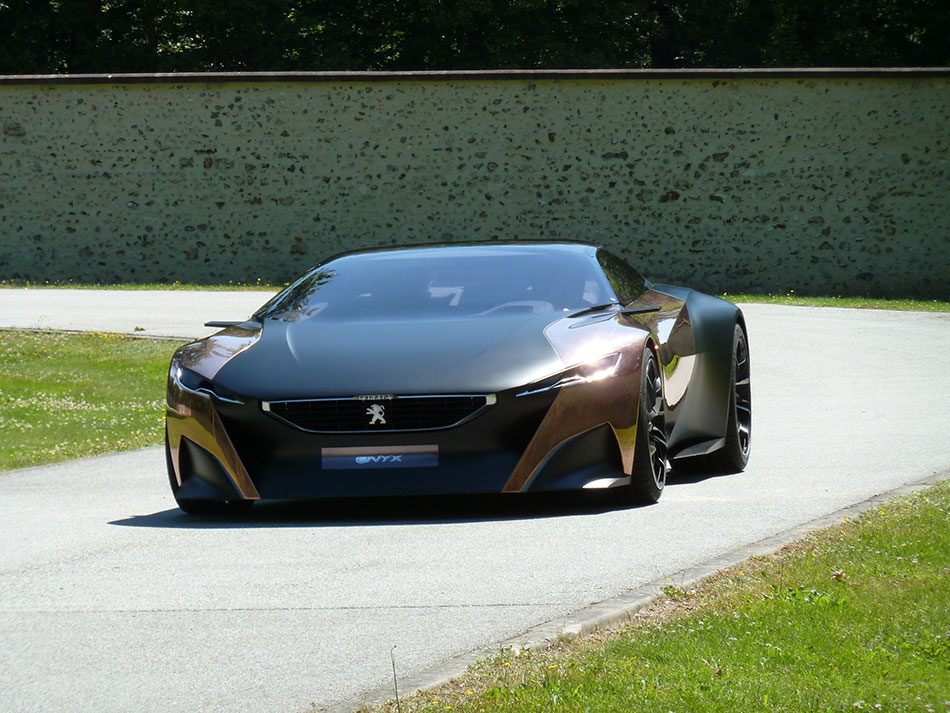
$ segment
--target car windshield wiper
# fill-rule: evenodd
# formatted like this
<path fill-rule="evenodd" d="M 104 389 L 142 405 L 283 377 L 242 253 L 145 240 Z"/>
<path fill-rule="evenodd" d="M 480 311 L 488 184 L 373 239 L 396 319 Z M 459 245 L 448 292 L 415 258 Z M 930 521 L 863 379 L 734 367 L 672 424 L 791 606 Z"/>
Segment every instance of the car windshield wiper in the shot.
<path fill-rule="evenodd" d="M 609 302 L 584 308 L 566 315 L 567 318 L 573 318 L 600 311 L 613 307 L 620 307 L 619 303 L 615 302 Z"/>

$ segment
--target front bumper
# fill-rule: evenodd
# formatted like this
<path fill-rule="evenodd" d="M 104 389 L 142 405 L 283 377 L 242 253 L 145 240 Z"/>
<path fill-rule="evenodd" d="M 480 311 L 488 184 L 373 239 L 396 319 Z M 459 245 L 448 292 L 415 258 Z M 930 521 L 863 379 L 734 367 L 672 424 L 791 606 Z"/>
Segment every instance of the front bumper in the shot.
<path fill-rule="evenodd" d="M 258 399 L 224 399 L 205 389 L 189 390 L 172 378 L 169 382 L 166 417 L 173 488 L 178 496 L 219 499 L 293 499 L 338 497 L 557 491 L 621 484 L 632 466 L 639 384 L 630 374 L 640 374 L 638 362 L 616 378 L 562 389 L 519 396 L 513 391 L 497 394 L 495 402 L 471 419 L 453 427 L 428 431 L 328 433 L 305 432 L 264 411 Z"/>

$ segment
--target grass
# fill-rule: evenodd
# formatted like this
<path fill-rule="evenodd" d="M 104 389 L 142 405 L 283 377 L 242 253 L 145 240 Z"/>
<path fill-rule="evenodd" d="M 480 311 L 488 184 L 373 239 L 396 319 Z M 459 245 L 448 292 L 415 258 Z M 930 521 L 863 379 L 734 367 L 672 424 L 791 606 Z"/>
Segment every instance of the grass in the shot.
<path fill-rule="evenodd" d="M 752 303 L 804 306 L 898 310 L 907 311 L 950 312 L 950 301 L 886 298 L 852 297 L 820 297 L 800 296 L 791 291 L 783 295 L 761 294 L 740 294 L 722 293 L 721 297 L 735 303 L 747 302 Z"/>
<path fill-rule="evenodd" d="M 0 334 L 0 470 L 51 463 L 76 458 L 155 445 L 163 442 L 164 394 L 168 365 L 176 344 L 172 342 L 93 333 L 85 335 L 5 331 Z"/>
<path fill-rule="evenodd" d="M 950 610 L 947 585 L 950 577 L 950 483 L 943 482 L 909 497 L 898 499 L 766 557 L 757 557 L 686 590 L 668 585 L 665 596 L 624 626 L 580 640 L 559 640 L 552 649 L 515 654 L 507 649 L 473 667 L 467 675 L 435 689 L 400 699 L 399 708 L 407 713 L 498 711 L 636 712 L 699 711 L 902 711 L 928 713 L 950 710 Z M 374 711 L 396 711 L 395 701 Z"/>

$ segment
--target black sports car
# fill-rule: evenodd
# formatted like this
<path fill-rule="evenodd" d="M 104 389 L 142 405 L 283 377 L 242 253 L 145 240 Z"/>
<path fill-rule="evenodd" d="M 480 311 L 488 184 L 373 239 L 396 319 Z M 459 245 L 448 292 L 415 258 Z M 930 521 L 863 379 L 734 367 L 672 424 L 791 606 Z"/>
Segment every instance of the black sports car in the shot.
<path fill-rule="evenodd" d="M 575 243 L 492 243 L 363 250 L 339 255 L 318 265 L 241 323 L 210 322 L 224 330 L 178 348 L 171 362 L 167 393 L 166 448 L 170 486 L 181 509 L 195 513 L 238 511 L 256 500 L 423 494 L 530 492 L 611 488 L 627 503 L 655 503 L 665 486 L 668 466 L 689 471 L 734 472 L 745 467 L 750 449 L 751 401 L 747 334 L 742 314 L 734 304 L 685 288 L 651 284 L 630 266 L 601 247 Z"/>

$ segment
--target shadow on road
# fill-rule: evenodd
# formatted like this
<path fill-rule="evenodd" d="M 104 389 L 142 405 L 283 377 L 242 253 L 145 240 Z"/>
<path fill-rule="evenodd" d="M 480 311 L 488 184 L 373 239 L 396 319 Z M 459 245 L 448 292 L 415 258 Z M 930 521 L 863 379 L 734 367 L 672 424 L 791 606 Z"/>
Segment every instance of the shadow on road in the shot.
<path fill-rule="evenodd" d="M 666 485 L 668 486 L 674 486 L 694 484 L 710 479 L 727 477 L 733 475 L 739 475 L 739 473 L 704 473 L 678 472 L 675 470 L 671 470 L 668 475 Z"/>
<path fill-rule="evenodd" d="M 108 524 L 129 527 L 196 529 L 242 529 L 260 527 L 330 527 L 436 524 L 524 520 L 565 516 L 591 515 L 628 508 L 613 497 L 613 493 L 602 491 L 506 495 L 478 495 L 375 497 L 256 503 L 251 512 L 227 516 L 204 516 L 188 515 L 177 508 L 113 521 Z M 670 471 L 666 487 L 686 485 L 724 476 L 708 474 L 680 474 Z"/>
<path fill-rule="evenodd" d="M 129 527 L 200 529 L 242 529 L 264 527 L 327 527 L 411 525 L 520 520 L 555 517 L 599 514 L 620 508 L 607 493 L 558 493 L 523 496 L 433 496 L 368 498 L 258 503 L 249 513 L 229 516 L 189 516 L 177 508 L 113 521 L 108 524 Z"/>

